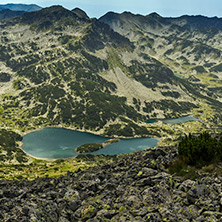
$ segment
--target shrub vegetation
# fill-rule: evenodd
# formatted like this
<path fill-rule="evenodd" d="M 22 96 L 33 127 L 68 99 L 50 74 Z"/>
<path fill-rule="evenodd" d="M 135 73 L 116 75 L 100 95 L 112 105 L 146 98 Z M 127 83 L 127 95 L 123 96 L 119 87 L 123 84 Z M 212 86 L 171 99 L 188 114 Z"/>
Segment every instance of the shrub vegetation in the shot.
<path fill-rule="evenodd" d="M 96 151 L 102 148 L 103 148 L 102 144 L 91 143 L 89 144 L 85 144 L 76 148 L 76 150 L 75 148 L 76 152 L 81 153 L 87 153 Z"/>
<path fill-rule="evenodd" d="M 208 164 L 219 160 L 222 159 L 222 137 L 218 140 L 207 133 L 204 133 L 196 137 L 191 135 L 184 137 L 178 146 L 179 158 L 182 160 L 186 163 L 190 165 L 199 165 Z"/>
<path fill-rule="evenodd" d="M 211 136 L 210 134 L 205 132 L 206 133 L 203 133 L 198 136 L 194 136 L 190 134 L 184 138 L 182 140 L 179 144 L 178 146 L 178 150 L 179 156 L 177 160 L 173 162 L 169 168 L 169 172 L 172 173 L 176 173 L 177 175 L 184 176 L 189 178 L 192 177 L 196 177 L 195 171 L 198 169 L 205 170 L 203 169 L 207 166 L 215 165 L 222 160 L 222 135 L 219 139 L 216 137 Z"/>

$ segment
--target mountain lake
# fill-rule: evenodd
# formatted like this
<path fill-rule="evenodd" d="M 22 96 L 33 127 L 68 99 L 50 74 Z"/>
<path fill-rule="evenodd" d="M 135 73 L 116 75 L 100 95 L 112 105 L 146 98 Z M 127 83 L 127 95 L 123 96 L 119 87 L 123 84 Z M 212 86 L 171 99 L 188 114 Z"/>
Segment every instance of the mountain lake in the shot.
<path fill-rule="evenodd" d="M 34 131 L 24 135 L 23 140 L 23 145 L 22 149 L 27 153 L 34 157 L 39 158 L 54 159 L 76 157 L 74 156 L 80 155 L 74 149 L 79 146 L 90 143 L 102 143 L 107 140 L 112 139 L 96 135 L 89 133 L 72 130 L 61 128 L 45 128 L 43 129 Z M 121 154 L 134 152 L 140 150 L 144 150 L 148 148 L 156 146 L 160 140 L 155 138 L 135 138 L 131 139 L 120 139 L 119 142 L 108 145 L 101 149 L 89 154 L 100 155 L 102 154 L 107 155 L 117 155 Z"/>
<path fill-rule="evenodd" d="M 172 119 L 174 118 L 158 119 L 151 119 L 147 120 L 147 123 L 154 123 L 160 121 L 165 122 L 163 123 L 169 124 L 171 125 L 184 123 L 190 121 L 201 121 L 201 120 L 196 118 L 192 115 L 187 115 L 189 116 L 185 116 L 178 118 L 176 118 Z"/>

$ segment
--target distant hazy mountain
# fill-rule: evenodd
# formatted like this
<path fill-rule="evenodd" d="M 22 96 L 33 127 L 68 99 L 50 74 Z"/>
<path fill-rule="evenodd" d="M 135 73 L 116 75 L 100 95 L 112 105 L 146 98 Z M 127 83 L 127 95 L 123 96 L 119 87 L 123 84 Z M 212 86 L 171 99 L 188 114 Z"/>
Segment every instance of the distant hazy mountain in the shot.
<path fill-rule="evenodd" d="M 148 15 L 144 16 L 139 14 L 134 14 L 130 12 L 124 12 L 120 14 L 113 12 L 109 12 L 99 19 L 99 20 L 110 25 L 114 30 L 120 29 L 129 30 L 132 28 L 140 29 L 141 27 L 143 31 L 153 32 L 154 29 L 159 30 L 164 29 L 170 26 L 175 25 L 184 29 L 198 30 L 203 29 L 210 29 L 214 28 L 222 30 L 222 18 L 214 17 L 211 18 L 204 16 L 199 15 L 195 16 L 190 16 L 186 15 L 179 17 L 172 18 L 170 17 L 163 17 L 156 13 L 152 13 Z"/>
<path fill-rule="evenodd" d="M 191 16 L 186 15 L 176 18 L 165 18 L 165 20 L 177 25 L 182 26 L 185 28 L 189 28 L 193 30 L 204 29 L 209 29 L 216 28 L 220 30 L 222 30 L 222 18 L 214 17 L 209 18 L 209 17 L 199 15 L 195 16 Z"/>
<path fill-rule="evenodd" d="M 39 6 L 34 4 L 4 4 L 6 5 L 0 4 L 0 10 L 9 9 L 13 11 L 23 11 L 28 12 L 40 10 L 43 9 Z"/>
<path fill-rule="evenodd" d="M 0 10 L 0 19 L 5 19 L 17 16 L 23 15 L 23 14 L 27 12 L 23 11 L 14 11 L 7 9 L 3 9 L 5 10 Z"/>

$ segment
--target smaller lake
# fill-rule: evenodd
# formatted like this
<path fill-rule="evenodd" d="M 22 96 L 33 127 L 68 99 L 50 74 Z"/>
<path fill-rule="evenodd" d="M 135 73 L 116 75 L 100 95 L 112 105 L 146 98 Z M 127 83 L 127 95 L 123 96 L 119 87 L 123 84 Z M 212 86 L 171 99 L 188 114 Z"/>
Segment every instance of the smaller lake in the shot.
<path fill-rule="evenodd" d="M 23 145 L 22 149 L 29 154 L 35 157 L 40 158 L 45 158 L 54 159 L 74 157 L 80 154 L 73 149 L 84 144 L 91 143 L 102 143 L 110 138 L 100 136 L 84 132 L 80 132 L 78 131 L 61 128 L 44 128 L 44 129 L 31 132 L 27 134 L 23 137 Z M 102 154 L 106 155 L 117 155 L 121 154 L 134 152 L 140 150 L 144 150 L 148 148 L 156 146 L 160 139 L 152 138 L 136 138 L 134 139 L 121 139 L 120 142 L 108 145 L 101 149 L 95 152 L 90 153 L 98 156 Z"/>
<path fill-rule="evenodd" d="M 179 74 L 175 74 L 174 72 L 174 74 L 176 77 L 184 79 L 184 76 L 183 76 Z"/>
<path fill-rule="evenodd" d="M 154 123 L 158 121 L 161 121 L 167 124 L 174 125 L 174 124 L 178 124 L 190 121 L 201 121 L 201 120 L 196 118 L 192 115 L 187 115 L 189 116 L 185 116 L 178 118 L 173 118 L 175 119 L 171 118 L 167 119 L 168 118 L 164 119 L 150 119 L 146 122 L 149 123 Z"/>

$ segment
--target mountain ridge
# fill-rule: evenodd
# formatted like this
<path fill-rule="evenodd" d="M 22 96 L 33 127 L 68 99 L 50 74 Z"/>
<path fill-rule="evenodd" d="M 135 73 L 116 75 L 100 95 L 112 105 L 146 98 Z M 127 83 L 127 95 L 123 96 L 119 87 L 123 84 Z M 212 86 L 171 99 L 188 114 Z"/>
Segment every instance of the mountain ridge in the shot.
<path fill-rule="evenodd" d="M 0 22 L 2 35 L 0 60 L 2 72 L 6 69 L 11 77 L 10 84 L 4 84 L 4 95 L 1 103 L 4 108 L 11 109 L 16 121 L 11 123 L 9 119 L 1 118 L 5 125 L 7 121 L 24 130 L 24 122 L 34 116 L 33 122 L 27 127 L 32 128 L 42 124 L 51 125 L 58 125 L 62 124 L 68 127 L 89 131 L 110 136 L 115 132 L 117 136 L 131 137 L 136 136 L 161 135 L 155 129 L 160 127 L 157 125 L 153 126 L 146 123 L 146 119 L 159 118 L 168 118 L 177 117 L 202 111 L 202 106 L 207 103 L 211 104 L 215 103 L 220 110 L 217 91 L 206 89 L 200 82 L 190 83 L 188 78 L 182 79 L 175 75 L 175 67 L 161 58 L 156 56 L 152 48 L 155 43 L 154 33 L 140 34 L 142 28 L 147 29 L 151 26 L 151 30 L 158 32 L 166 27 L 170 27 L 159 15 L 153 14 L 147 17 L 125 12 L 121 15 L 133 19 L 139 24 L 144 23 L 140 30 L 136 30 L 136 23 L 123 23 L 123 30 L 125 35 L 99 20 L 87 18 L 84 12 L 78 9 L 71 11 L 59 6 L 53 6 L 42 10 L 28 13 L 18 17 Z M 169 41 L 170 32 L 163 37 L 160 35 L 161 41 Z M 169 126 L 163 126 L 164 130 L 160 133 L 164 135 L 169 131 Z M 131 24 L 135 25 L 135 32 L 131 30 Z M 197 66 L 195 70 L 203 70 Z M 179 31 L 176 27 L 173 33 Z M 12 93 L 9 97 L 7 92 Z M 25 112 L 21 111 L 26 107 Z M 198 117 L 203 118 L 199 113 Z M 128 32 L 124 31 L 128 28 Z"/>
<path fill-rule="evenodd" d="M 201 15 L 184 15 L 177 17 L 164 17 L 155 12 L 149 14 L 144 16 L 145 15 L 138 14 L 134 14 L 130 12 L 127 12 L 117 13 L 110 11 L 112 12 L 108 12 L 104 15 L 99 18 L 99 20 L 106 22 L 104 18 L 108 19 L 108 17 L 112 16 L 117 18 L 122 16 L 127 15 L 138 17 L 139 17 L 145 21 L 145 18 L 149 19 L 147 18 L 155 19 L 156 21 L 160 20 L 163 22 L 168 23 L 179 24 L 183 21 L 184 22 L 186 26 L 185 27 L 194 29 L 207 28 L 217 28 L 221 30 L 222 30 L 222 18 L 214 17 L 209 17 Z M 199 27 L 198 25 L 199 22 Z"/>

